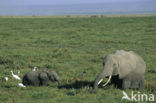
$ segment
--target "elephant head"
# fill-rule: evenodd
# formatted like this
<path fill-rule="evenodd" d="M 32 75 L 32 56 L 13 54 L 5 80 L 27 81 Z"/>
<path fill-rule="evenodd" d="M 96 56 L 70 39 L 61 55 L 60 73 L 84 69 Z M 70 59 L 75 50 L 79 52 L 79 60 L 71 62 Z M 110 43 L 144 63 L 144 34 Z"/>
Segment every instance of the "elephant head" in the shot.
<path fill-rule="evenodd" d="M 95 90 L 102 81 L 103 79 L 104 78 L 109 76 L 109 79 L 108 80 L 103 86 L 107 85 L 110 81 L 112 76 L 115 75 L 119 75 L 120 80 L 121 79 L 125 77 L 127 75 L 133 70 L 134 70 L 134 69 L 136 65 L 135 61 L 131 60 L 127 61 L 129 60 L 124 60 L 131 57 L 128 54 L 124 59 L 120 54 L 120 52 L 117 52 L 116 54 L 110 54 L 106 56 L 105 56 L 104 60 L 103 65 L 104 66 L 102 72 L 100 73 L 99 74 L 96 78 L 94 82 L 94 88 Z M 122 51 L 121 51 L 122 54 L 124 52 Z"/>
<path fill-rule="evenodd" d="M 47 71 L 47 75 L 50 81 L 57 81 L 58 82 L 58 86 L 60 86 L 60 81 L 59 77 L 55 71 Z"/>

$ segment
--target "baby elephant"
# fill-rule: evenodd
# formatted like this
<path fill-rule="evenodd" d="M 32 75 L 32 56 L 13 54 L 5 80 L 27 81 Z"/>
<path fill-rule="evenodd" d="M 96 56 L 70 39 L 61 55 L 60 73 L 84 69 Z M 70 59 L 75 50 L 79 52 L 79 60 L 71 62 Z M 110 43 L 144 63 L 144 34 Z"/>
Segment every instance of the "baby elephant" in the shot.
<path fill-rule="evenodd" d="M 58 76 L 56 72 L 54 71 L 31 71 L 29 72 L 24 75 L 22 83 L 27 86 L 27 85 L 38 86 L 47 86 L 49 81 L 57 81 L 58 82 L 58 86 L 60 86 L 60 81 Z"/>

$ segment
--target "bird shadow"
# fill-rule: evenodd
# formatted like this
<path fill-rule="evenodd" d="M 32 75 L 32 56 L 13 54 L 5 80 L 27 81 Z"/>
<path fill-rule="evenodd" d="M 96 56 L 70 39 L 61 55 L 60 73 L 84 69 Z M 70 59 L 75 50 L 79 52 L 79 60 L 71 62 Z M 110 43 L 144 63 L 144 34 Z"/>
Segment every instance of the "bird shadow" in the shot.
<path fill-rule="evenodd" d="M 59 89 L 64 89 L 62 88 L 70 89 L 75 88 L 73 89 L 78 89 L 90 87 L 93 87 L 93 82 L 89 81 L 75 81 L 74 83 L 68 84 L 63 85 L 59 86 Z"/>

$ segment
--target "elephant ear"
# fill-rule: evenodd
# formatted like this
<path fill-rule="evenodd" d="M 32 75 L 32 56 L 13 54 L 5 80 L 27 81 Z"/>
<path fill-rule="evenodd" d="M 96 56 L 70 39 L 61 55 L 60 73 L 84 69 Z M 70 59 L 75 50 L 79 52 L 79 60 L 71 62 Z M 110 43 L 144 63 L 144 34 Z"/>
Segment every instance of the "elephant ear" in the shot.
<path fill-rule="evenodd" d="M 46 72 L 41 72 L 39 75 L 39 79 L 42 80 L 48 80 L 49 79 Z"/>
<path fill-rule="evenodd" d="M 136 66 L 136 64 L 135 60 L 133 60 L 130 56 L 132 55 L 125 54 L 127 55 L 122 55 L 122 52 L 121 55 L 114 55 L 115 59 L 116 63 L 117 61 L 117 65 L 114 69 L 114 73 L 113 71 L 114 74 L 118 74 L 120 79 L 124 78 L 126 76 L 134 70 Z"/>
<path fill-rule="evenodd" d="M 119 71 L 120 73 L 119 68 L 119 61 L 117 57 L 118 56 L 112 55 L 113 65 L 113 69 L 114 67 L 112 74 L 113 75 L 119 75 L 120 74 Z"/>

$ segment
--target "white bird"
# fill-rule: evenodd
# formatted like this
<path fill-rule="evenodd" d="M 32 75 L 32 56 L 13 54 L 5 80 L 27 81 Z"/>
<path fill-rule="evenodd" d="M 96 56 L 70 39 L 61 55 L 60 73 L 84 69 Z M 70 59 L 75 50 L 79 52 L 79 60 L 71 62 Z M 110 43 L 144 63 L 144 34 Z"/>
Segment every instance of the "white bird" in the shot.
<path fill-rule="evenodd" d="M 21 80 L 19 76 L 14 74 L 13 71 L 9 71 L 11 72 L 13 77 L 18 80 Z"/>
<path fill-rule="evenodd" d="M 122 97 L 122 101 L 124 99 L 130 100 L 130 99 L 126 92 L 123 91 L 123 95 L 125 96 Z"/>
<path fill-rule="evenodd" d="M 35 71 L 39 69 L 35 66 L 32 71 Z"/>
<path fill-rule="evenodd" d="M 5 81 L 8 81 L 8 77 L 4 77 Z"/>
<path fill-rule="evenodd" d="M 27 87 L 21 83 L 18 83 L 18 86 L 21 87 Z"/>
<path fill-rule="evenodd" d="M 18 71 L 18 74 L 20 74 L 20 71 Z"/>

